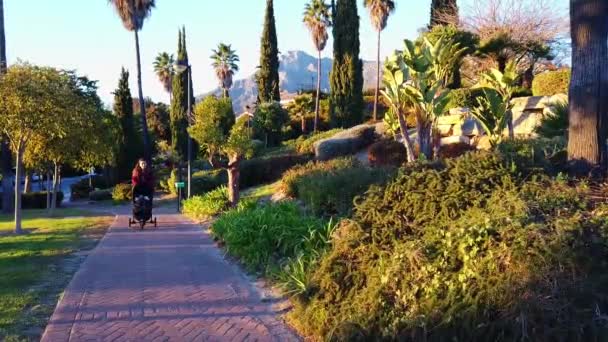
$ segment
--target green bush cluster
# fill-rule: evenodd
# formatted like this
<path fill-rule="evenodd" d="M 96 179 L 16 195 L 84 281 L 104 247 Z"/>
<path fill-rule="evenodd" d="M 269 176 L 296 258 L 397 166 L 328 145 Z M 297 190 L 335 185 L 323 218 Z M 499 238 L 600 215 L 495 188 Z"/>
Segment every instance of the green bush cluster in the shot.
<path fill-rule="evenodd" d="M 93 187 L 90 186 L 90 182 L 88 178 L 84 178 L 75 183 L 70 186 L 71 195 L 70 196 L 71 200 L 84 199 L 88 198 L 90 192 L 96 189 L 106 189 L 109 185 L 106 181 L 103 176 L 94 175 L 91 182 Z"/>
<path fill-rule="evenodd" d="M 498 150 L 512 169 L 524 174 L 537 173 L 541 172 L 555 175 L 560 172 L 565 170 L 567 159 L 567 142 L 565 137 L 556 137 L 549 139 L 545 138 L 531 139 L 514 139 L 506 140 L 498 145 Z"/>
<path fill-rule="evenodd" d="M 113 189 L 112 194 L 112 199 L 116 202 L 124 202 L 129 201 L 131 200 L 133 195 L 132 191 L 132 187 L 131 184 L 125 183 L 121 183 L 116 185 Z"/>
<path fill-rule="evenodd" d="M 89 200 L 94 201 L 101 201 L 112 200 L 113 196 L 113 189 L 104 189 L 100 190 L 95 190 L 90 192 L 89 195 Z"/>
<path fill-rule="evenodd" d="M 484 96 L 484 90 L 489 92 L 489 88 L 458 88 L 460 89 L 455 89 L 450 92 L 450 99 L 448 104 L 446 108 L 450 109 L 455 108 L 462 108 L 460 107 L 473 108 L 478 106 L 477 99 Z"/>
<path fill-rule="evenodd" d="M 533 81 L 532 90 L 534 96 L 552 96 L 558 94 L 568 94 L 571 73 L 570 69 L 561 69 L 563 70 L 549 71 L 536 75 Z"/>
<path fill-rule="evenodd" d="M 241 189 L 273 182 L 281 178 L 284 172 L 297 165 L 303 164 L 309 161 L 311 157 L 300 155 L 289 154 L 270 157 L 265 157 L 255 158 L 241 162 L 240 169 L 240 183 Z"/>
<path fill-rule="evenodd" d="M 291 314 L 304 333 L 334 341 L 367 340 L 450 341 L 573 341 L 602 340 L 608 333 L 608 324 L 597 317 L 608 310 L 608 239 L 608 221 L 604 210 L 592 211 L 580 191 L 564 183 L 546 178 L 521 178 L 511 172 L 502 158 L 495 154 L 471 153 L 459 158 L 433 164 L 420 164 L 403 170 L 395 180 L 384 187 L 373 187 L 357 203 L 352 220 L 344 220 L 334 235 L 332 247 L 310 274 L 309 286 Z"/>
<path fill-rule="evenodd" d="M 225 186 L 220 187 L 208 192 L 201 196 L 193 196 L 189 199 L 183 201 L 183 212 L 186 216 L 199 221 L 203 221 L 211 218 L 225 211 L 229 206 L 228 192 Z"/>
<path fill-rule="evenodd" d="M 407 153 L 404 145 L 401 143 L 393 139 L 383 139 L 371 145 L 368 149 L 368 159 L 371 166 L 393 166 L 397 167 L 402 165 L 406 162 Z"/>
<path fill-rule="evenodd" d="M 47 208 L 47 192 L 31 192 L 22 194 L 22 209 L 43 209 Z M 64 193 L 60 191 L 57 194 L 57 201 L 56 203 L 58 208 L 60 206 L 64 198 Z M 0 209 L 2 206 L 2 198 L 0 198 Z"/>
<path fill-rule="evenodd" d="M 356 160 L 351 158 L 323 162 L 311 163 L 290 170 L 282 180 L 282 187 L 287 195 L 292 196 L 300 200 L 316 215 L 329 216 L 348 216 L 353 208 L 353 199 L 357 196 L 362 194 L 373 184 L 381 184 L 387 181 L 393 174 L 392 169 L 380 168 L 369 168 L 362 165 Z"/>

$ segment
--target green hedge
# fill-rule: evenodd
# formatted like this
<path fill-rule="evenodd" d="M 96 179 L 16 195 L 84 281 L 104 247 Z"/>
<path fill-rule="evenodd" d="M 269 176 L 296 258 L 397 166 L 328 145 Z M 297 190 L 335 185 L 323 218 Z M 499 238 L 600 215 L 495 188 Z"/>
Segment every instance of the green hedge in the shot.
<path fill-rule="evenodd" d="M 534 96 L 552 96 L 558 94 L 568 94 L 571 73 L 570 69 L 562 69 L 564 70 L 549 71 L 536 75 L 533 81 L 532 90 Z"/>
<path fill-rule="evenodd" d="M 32 192 L 30 193 L 26 193 L 22 195 L 22 209 L 45 209 L 47 206 L 47 192 Z M 57 192 L 57 196 L 56 203 L 57 207 L 61 206 L 61 204 L 64 198 L 64 192 Z M 2 199 L 0 195 L 0 209 L 2 206 Z"/>
<path fill-rule="evenodd" d="M 104 177 L 98 175 L 94 175 L 92 179 L 92 187 L 88 185 L 90 184 L 89 179 L 85 178 L 78 181 L 70 186 L 71 194 L 71 200 L 84 199 L 88 198 L 90 192 L 96 189 L 104 189 L 109 186 Z"/>
<path fill-rule="evenodd" d="M 132 189 L 132 184 L 121 183 L 116 185 L 113 189 L 112 194 L 112 199 L 117 202 L 123 202 L 130 201 L 132 198 L 133 194 Z"/>
<path fill-rule="evenodd" d="M 103 189 L 101 190 L 95 190 L 89 193 L 89 200 L 94 201 L 101 201 L 112 200 L 113 196 L 113 189 Z"/>

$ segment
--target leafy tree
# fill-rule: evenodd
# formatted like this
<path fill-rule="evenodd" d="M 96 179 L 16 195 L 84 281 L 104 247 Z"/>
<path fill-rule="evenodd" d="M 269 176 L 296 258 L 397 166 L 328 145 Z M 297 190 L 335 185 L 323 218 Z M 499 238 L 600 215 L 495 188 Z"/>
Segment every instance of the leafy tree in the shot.
<path fill-rule="evenodd" d="M 389 16 L 395 9 L 395 2 L 391 0 L 364 0 L 364 6 L 368 8 L 371 20 L 374 27 L 377 32 L 377 78 L 374 101 L 373 118 L 374 121 L 378 120 L 377 113 L 378 101 L 379 95 L 381 66 L 380 59 L 381 37 L 381 32 L 386 28 Z"/>
<path fill-rule="evenodd" d="M 464 50 L 459 48 L 458 44 L 448 39 L 440 39 L 434 44 L 425 38 L 424 43 L 418 46 L 413 42 L 406 39 L 404 50 L 395 52 L 385 63 L 384 79 L 385 89 L 383 95 L 391 105 L 391 110 L 397 115 L 401 132 L 408 155 L 408 161 L 412 161 L 414 157 L 414 150 L 408 134 L 405 115 L 408 110 L 414 113 L 416 120 L 416 128 L 420 153 L 428 159 L 432 159 L 432 128 L 437 117 L 444 114 L 449 100 L 449 90 L 446 85 L 454 65 Z"/>
<path fill-rule="evenodd" d="M 23 174 L 23 155 L 34 137 L 40 135 L 59 137 L 65 135 L 65 129 L 64 122 L 70 118 L 70 100 L 73 96 L 66 76 L 56 69 L 37 67 L 26 64 L 17 64 L 10 67 L 7 73 L 0 81 L 0 127 L 9 140 L 11 148 L 16 157 L 17 166 L 16 179 L 20 180 Z M 15 233 L 22 234 L 21 221 L 21 181 L 15 181 Z"/>
<path fill-rule="evenodd" d="M 454 24 L 458 23 L 458 16 L 459 8 L 458 10 L 457 0 L 432 0 L 431 5 L 431 10 L 430 27 L 432 28 L 441 25 L 447 25 Z"/>
<path fill-rule="evenodd" d="M 308 94 L 302 94 L 295 97 L 293 101 L 288 105 L 287 110 L 292 117 L 296 117 L 300 118 L 301 122 L 301 130 L 302 134 L 306 134 L 306 118 L 314 109 L 315 104 L 312 95 Z"/>
<path fill-rule="evenodd" d="M 303 20 L 311 35 L 318 53 L 317 68 L 317 83 L 315 109 L 314 130 L 315 134 L 317 132 L 320 112 L 320 98 L 322 61 L 321 54 L 326 46 L 328 38 L 328 29 L 331 25 L 330 12 L 330 7 L 326 4 L 324 0 L 311 0 L 305 7 Z"/>
<path fill-rule="evenodd" d="M 233 83 L 233 76 L 239 69 L 238 64 L 239 58 L 235 51 L 231 49 L 231 45 L 220 43 L 216 51 L 214 49 L 211 58 L 213 61 L 212 65 L 214 68 L 221 87 L 223 90 L 223 97 L 229 97 L 229 91 Z"/>
<path fill-rule="evenodd" d="M 139 93 L 140 108 L 145 108 L 141 76 L 141 63 L 139 37 L 138 33 L 143 27 L 144 22 L 150 15 L 152 10 L 155 6 L 155 0 L 107 0 L 114 6 L 117 13 L 121 19 L 124 26 L 128 31 L 134 31 L 137 62 L 138 89 Z M 142 121 L 141 125 L 143 128 L 142 132 L 143 136 L 144 157 L 149 161 L 151 157 L 151 146 L 149 140 L 146 119 L 146 115 L 141 116 Z"/>
<path fill-rule="evenodd" d="M 140 157 L 137 153 L 137 147 L 139 143 L 136 132 L 134 119 L 133 100 L 129 86 L 129 72 L 123 68 L 121 74 L 118 86 L 114 93 L 114 105 L 113 109 L 114 115 L 119 119 L 121 130 L 121 135 L 118 141 L 119 150 L 116 163 L 118 179 L 123 180 L 130 179 L 131 174 L 131 170 L 136 161 Z"/>
<path fill-rule="evenodd" d="M 183 72 L 174 76 L 173 81 L 173 91 L 171 107 L 171 141 L 173 149 L 183 158 L 187 157 L 188 139 L 187 129 L 188 125 L 188 72 Z M 181 65 L 189 65 L 186 41 L 186 36 L 185 27 L 179 31 L 178 38 L 178 44 L 177 63 Z M 191 96 L 191 104 L 195 103 L 192 83 L 190 92 Z"/>
<path fill-rule="evenodd" d="M 284 110 L 278 102 L 273 102 L 271 103 L 263 103 L 258 106 L 255 112 L 253 122 L 255 128 L 260 131 L 263 136 L 265 147 L 279 145 L 281 138 L 281 133 L 282 129 L 289 119 L 288 111 Z"/>
<path fill-rule="evenodd" d="M 172 94 L 172 86 L 173 78 L 175 74 L 174 66 L 175 62 L 173 55 L 166 52 L 161 52 L 156 58 L 153 65 L 156 74 L 159 80 L 163 85 L 164 89 L 168 92 L 171 97 Z"/>
<path fill-rule="evenodd" d="M 263 103 L 267 102 L 280 101 L 280 83 L 278 71 L 279 65 L 278 53 L 279 55 L 274 14 L 273 0 L 267 0 L 266 11 L 263 31 L 261 41 L 261 50 L 259 70 L 257 72 L 258 99 L 258 103 Z"/>
<path fill-rule="evenodd" d="M 601 0 L 570 0 L 570 11 L 572 54 L 572 71 L 569 94 L 569 121 L 568 158 L 571 164 L 571 171 L 575 174 L 585 174 L 598 167 L 606 168 L 606 138 L 607 122 L 606 113 L 608 109 L 608 70 L 605 65 L 608 58 L 608 48 L 606 44 L 608 37 L 608 2 Z"/>
<path fill-rule="evenodd" d="M 363 85 L 362 62 L 359 57 L 360 48 L 359 35 L 359 19 L 356 0 L 337 0 L 337 4 L 332 6 L 333 18 L 334 60 L 330 80 L 331 93 L 330 97 L 333 126 L 338 127 L 346 127 L 361 123 L 363 115 L 363 100 L 362 89 Z"/>
<path fill-rule="evenodd" d="M 148 127 L 154 137 L 158 140 L 163 140 L 169 142 L 171 141 L 171 136 L 170 117 L 169 108 L 166 104 L 162 103 L 155 103 L 150 99 L 146 101 L 147 107 L 146 111 Z"/>
<path fill-rule="evenodd" d="M 231 129 L 235 122 L 235 117 L 230 98 L 225 98 L 219 99 L 214 96 L 207 96 L 194 107 L 194 120 L 193 127 L 189 131 L 192 137 L 200 144 L 200 148 L 208 158 L 210 163 L 214 168 L 219 166 L 216 158 L 220 153 L 222 148 L 226 141 Z"/>
<path fill-rule="evenodd" d="M 239 166 L 242 159 L 252 156 L 253 150 L 253 145 L 246 124 L 247 120 L 241 120 L 235 124 L 235 120 L 232 111 L 232 105 L 229 98 L 225 98 L 219 99 L 213 96 L 209 96 L 196 106 L 194 113 L 194 124 L 189 128 L 189 132 L 202 148 L 209 160 L 216 160 L 220 156 L 224 156 L 228 158 L 228 164 L 225 166 L 228 171 L 229 178 L 228 181 L 229 199 L 232 205 L 237 206 L 239 199 Z"/>

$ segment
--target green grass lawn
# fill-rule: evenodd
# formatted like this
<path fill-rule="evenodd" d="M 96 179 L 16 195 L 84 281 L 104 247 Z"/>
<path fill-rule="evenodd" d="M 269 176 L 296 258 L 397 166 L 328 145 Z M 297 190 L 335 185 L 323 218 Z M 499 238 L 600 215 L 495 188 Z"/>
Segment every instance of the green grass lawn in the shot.
<path fill-rule="evenodd" d="M 46 212 L 41 210 L 24 211 L 23 227 L 28 233 L 18 236 L 11 234 L 13 227 L 12 216 L 0 215 L 0 341 L 37 340 L 54 308 L 59 295 L 63 290 L 76 270 L 82 257 L 74 256 L 74 252 L 92 248 L 111 221 L 111 217 L 104 217 L 81 210 L 67 209 L 58 209 L 54 217 L 46 217 Z"/>

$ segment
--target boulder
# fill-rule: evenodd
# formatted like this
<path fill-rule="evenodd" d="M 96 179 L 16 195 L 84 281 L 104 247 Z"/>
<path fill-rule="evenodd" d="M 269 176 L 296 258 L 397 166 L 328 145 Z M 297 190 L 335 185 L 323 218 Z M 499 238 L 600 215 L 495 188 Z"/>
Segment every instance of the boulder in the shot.
<path fill-rule="evenodd" d="M 376 125 L 365 125 L 359 125 L 338 133 L 330 138 L 319 141 L 315 143 L 315 159 L 324 161 L 343 156 L 352 155 L 372 144 L 376 139 Z"/>

